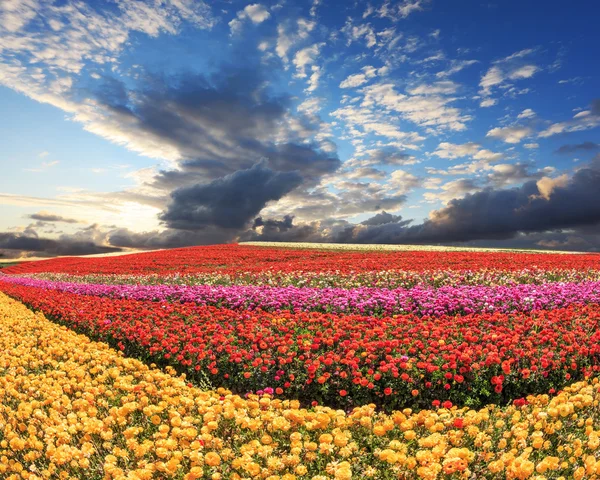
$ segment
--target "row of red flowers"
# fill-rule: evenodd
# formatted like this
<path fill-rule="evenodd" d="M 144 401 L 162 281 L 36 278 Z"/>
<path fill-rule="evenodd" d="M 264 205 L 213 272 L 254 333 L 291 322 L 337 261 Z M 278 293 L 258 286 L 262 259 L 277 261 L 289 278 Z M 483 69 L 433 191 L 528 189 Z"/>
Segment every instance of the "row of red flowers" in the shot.
<path fill-rule="evenodd" d="M 338 272 L 342 274 L 391 270 L 416 271 L 449 270 L 475 271 L 484 269 L 517 270 L 535 268 L 543 270 L 566 269 L 600 269 L 600 254 L 548 254 L 503 252 L 411 251 L 360 251 L 308 250 L 237 245 L 233 244 L 184 248 L 136 254 L 118 257 L 91 258 L 71 257 L 58 258 L 34 262 L 26 262 L 4 269 L 5 273 L 18 274 L 46 272 L 80 274 L 147 274 L 182 275 L 198 273 L 211 273 L 228 274 L 233 276 L 264 272 Z"/>
<path fill-rule="evenodd" d="M 146 361 L 173 365 L 193 378 L 208 375 L 214 386 L 224 386 L 239 393 L 266 390 L 288 398 L 298 398 L 306 403 L 316 401 L 338 407 L 375 403 L 385 408 L 426 407 L 434 402 L 447 401 L 463 405 L 478 405 L 513 400 L 530 393 L 547 392 L 600 369 L 600 305 L 591 305 L 522 314 L 484 314 L 463 316 L 419 317 L 409 315 L 381 318 L 310 313 L 270 312 L 243 312 L 189 304 L 139 301 L 86 296 L 2 283 L 2 290 L 24 303 L 97 339 L 107 341 Z"/>

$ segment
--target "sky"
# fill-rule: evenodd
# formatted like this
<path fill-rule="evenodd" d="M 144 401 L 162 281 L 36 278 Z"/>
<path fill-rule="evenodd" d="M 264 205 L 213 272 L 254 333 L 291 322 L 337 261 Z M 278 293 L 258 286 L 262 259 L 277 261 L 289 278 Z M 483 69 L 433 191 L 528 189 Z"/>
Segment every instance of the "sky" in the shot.
<path fill-rule="evenodd" d="M 597 27 L 600 3 L 587 1 L 566 5 L 559 1 L 389 0 L 366 2 L 322 0 L 265 2 L 173 0 L 0 0 L 0 257 L 101 253 L 133 248 L 163 248 L 253 240 L 409 244 L 443 244 L 600 251 L 600 31 Z"/>

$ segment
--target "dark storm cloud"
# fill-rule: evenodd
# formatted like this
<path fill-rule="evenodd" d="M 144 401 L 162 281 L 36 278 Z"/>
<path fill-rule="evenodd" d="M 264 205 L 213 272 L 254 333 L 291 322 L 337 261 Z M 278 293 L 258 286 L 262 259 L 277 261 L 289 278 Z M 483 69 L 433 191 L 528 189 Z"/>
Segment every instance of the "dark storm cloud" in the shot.
<path fill-rule="evenodd" d="M 134 232 L 124 228 L 116 229 L 107 233 L 108 244 L 118 247 L 136 249 L 162 249 L 175 248 L 199 245 L 219 244 L 232 242 L 235 238 L 234 232 L 229 231 L 213 227 L 209 227 L 199 232 L 169 229 L 162 231 L 138 232 Z"/>
<path fill-rule="evenodd" d="M 302 177 L 296 172 L 277 172 L 267 167 L 265 162 L 261 162 L 246 170 L 241 170 L 220 179 L 215 180 L 207 184 L 199 184 L 175 190 L 171 195 L 172 201 L 164 212 L 160 215 L 160 219 L 170 228 L 186 230 L 199 230 L 209 226 L 215 226 L 223 228 L 241 229 L 251 221 L 269 201 L 278 200 L 302 183 Z"/>
<path fill-rule="evenodd" d="M 26 217 L 41 222 L 45 222 L 52 223 L 56 222 L 67 223 L 71 224 L 82 223 L 81 221 L 74 219 L 68 218 L 53 214 L 44 212 L 39 212 L 31 214 Z"/>
<path fill-rule="evenodd" d="M 270 219 L 265 220 L 261 217 L 255 218 L 252 228 L 243 233 L 240 237 L 240 241 L 259 241 L 292 242 L 323 242 L 328 240 L 320 231 L 318 222 L 307 223 L 296 225 L 293 222 L 293 216 L 289 215 L 285 215 L 282 220 Z"/>
<path fill-rule="evenodd" d="M 574 153 L 580 151 L 594 151 L 599 149 L 600 147 L 597 143 L 587 141 L 580 144 L 570 144 L 564 145 L 557 149 L 555 153 L 563 154 L 567 154 Z"/>
<path fill-rule="evenodd" d="M 171 149 L 180 155 L 175 168 L 163 170 L 144 182 L 151 193 L 147 198 L 139 197 L 140 202 L 157 206 L 163 210 L 159 217 L 168 228 L 192 231 L 202 230 L 207 239 L 196 238 L 197 243 L 207 243 L 211 239 L 231 239 L 232 231 L 219 232 L 218 228 L 243 230 L 269 201 L 276 200 L 298 187 L 314 188 L 322 177 L 338 169 L 341 163 L 328 144 L 322 151 L 319 144 L 311 140 L 317 130 L 307 117 L 290 115 L 290 97 L 270 94 L 261 68 L 224 67 L 212 75 L 187 74 L 170 77 L 144 76 L 144 89 L 130 90 L 117 80 L 109 79 L 92 94 L 118 128 L 143 143 Z M 165 241 L 170 245 L 173 239 L 151 234 L 152 242 Z M 169 205 L 159 204 L 165 198 L 171 198 Z M 128 243 L 127 236 L 118 238 L 123 243 Z"/>
<path fill-rule="evenodd" d="M 259 227 L 263 227 L 263 230 L 273 230 L 279 232 L 284 232 L 290 230 L 293 226 L 293 216 L 289 215 L 285 215 L 283 219 L 279 220 L 270 219 L 264 220 L 261 216 L 255 219 L 253 224 L 252 229 L 256 229 Z"/>
<path fill-rule="evenodd" d="M 26 234 L 14 233 L 0 233 L 0 249 L 9 251 L 32 252 L 50 256 L 61 255 L 82 255 L 117 252 L 122 250 L 115 247 L 98 245 L 93 240 L 79 240 L 63 236 L 58 239 L 54 239 L 42 238 Z"/>
<path fill-rule="evenodd" d="M 294 119 L 294 129 L 288 128 L 290 98 L 270 95 L 260 68 L 241 68 L 226 67 L 209 77 L 193 74 L 165 78 L 145 77 L 146 89 L 130 91 L 116 80 L 112 79 L 92 93 L 122 130 L 130 130 L 133 135 L 154 141 L 163 146 L 175 147 L 182 157 L 178 163 L 179 168 L 160 172 L 150 184 L 160 189 L 169 190 L 196 183 L 204 183 L 237 171 L 247 169 L 263 158 L 271 169 L 284 172 L 299 171 L 305 182 L 314 182 L 323 175 L 334 171 L 341 165 L 337 156 L 321 152 L 318 145 L 307 142 L 307 135 L 316 133 L 315 128 L 298 117 Z"/>
<path fill-rule="evenodd" d="M 374 226 L 386 224 L 391 223 L 397 223 L 403 218 L 399 215 L 393 215 L 384 211 L 383 211 L 366 220 L 360 223 L 361 225 Z"/>
<path fill-rule="evenodd" d="M 428 220 L 419 225 L 405 227 L 394 225 L 387 228 L 384 236 L 381 231 L 369 232 L 375 227 L 354 231 L 355 236 L 360 235 L 361 241 L 375 241 L 385 243 L 445 243 L 487 239 L 509 239 L 514 237 L 520 232 L 541 232 L 560 229 L 579 228 L 600 223 L 600 157 L 587 166 L 575 172 L 571 178 L 563 177 L 526 182 L 522 187 L 507 189 L 495 189 L 491 188 L 450 201 L 447 207 L 433 212 Z"/>

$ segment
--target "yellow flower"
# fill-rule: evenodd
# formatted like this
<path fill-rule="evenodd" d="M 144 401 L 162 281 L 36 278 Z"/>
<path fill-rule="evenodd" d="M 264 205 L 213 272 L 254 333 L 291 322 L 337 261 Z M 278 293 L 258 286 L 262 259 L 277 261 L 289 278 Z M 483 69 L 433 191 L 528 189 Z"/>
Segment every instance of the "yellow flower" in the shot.
<path fill-rule="evenodd" d="M 221 457 L 215 452 L 209 452 L 205 455 L 204 460 L 206 464 L 213 467 L 216 466 L 220 465 L 221 461 Z"/>

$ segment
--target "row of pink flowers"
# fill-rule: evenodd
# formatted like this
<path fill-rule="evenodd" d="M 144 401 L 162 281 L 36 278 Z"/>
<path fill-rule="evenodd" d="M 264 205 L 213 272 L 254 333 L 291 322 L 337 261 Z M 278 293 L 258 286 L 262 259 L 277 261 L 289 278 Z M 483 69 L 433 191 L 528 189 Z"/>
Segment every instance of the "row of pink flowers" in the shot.
<path fill-rule="evenodd" d="M 505 313 L 557 308 L 577 304 L 600 302 L 600 282 L 594 281 L 576 283 L 558 282 L 539 285 L 527 284 L 508 286 L 495 286 L 417 287 L 409 289 L 400 288 L 394 289 L 361 287 L 348 289 L 328 288 L 253 286 L 120 285 L 92 284 L 53 281 L 2 275 L 0 281 L 31 287 L 56 290 L 84 295 L 102 296 L 140 300 L 191 302 L 195 304 L 247 310 L 271 310 L 310 311 L 344 313 L 355 313 L 365 315 L 390 315 L 408 313 L 423 315 L 467 314 L 480 312 L 489 313 L 496 312 Z"/>

